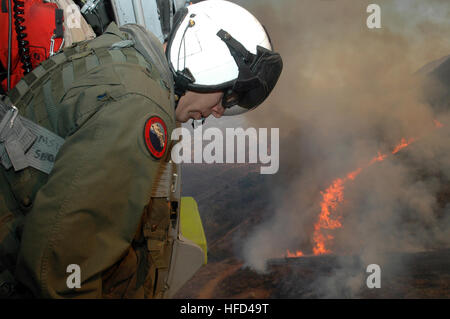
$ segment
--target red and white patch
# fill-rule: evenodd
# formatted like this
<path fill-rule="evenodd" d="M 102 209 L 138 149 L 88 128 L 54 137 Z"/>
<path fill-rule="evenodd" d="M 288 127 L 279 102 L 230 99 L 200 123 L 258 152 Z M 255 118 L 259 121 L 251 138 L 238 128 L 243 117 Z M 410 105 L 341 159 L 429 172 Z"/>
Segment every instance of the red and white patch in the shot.
<path fill-rule="evenodd" d="M 164 155 L 168 145 L 168 140 L 167 127 L 163 120 L 160 117 L 154 116 L 148 119 L 145 125 L 144 132 L 144 137 L 146 146 L 151 155 L 156 159 L 161 159 Z"/>

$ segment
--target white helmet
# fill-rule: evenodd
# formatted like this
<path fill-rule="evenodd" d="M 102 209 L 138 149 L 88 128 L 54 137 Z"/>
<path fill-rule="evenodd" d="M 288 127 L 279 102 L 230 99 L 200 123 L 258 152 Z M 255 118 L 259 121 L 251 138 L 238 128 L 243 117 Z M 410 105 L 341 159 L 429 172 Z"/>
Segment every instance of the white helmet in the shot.
<path fill-rule="evenodd" d="M 265 29 L 251 13 L 236 4 L 222 0 L 207 0 L 189 6 L 178 11 L 174 19 L 173 31 L 170 36 L 166 52 L 169 65 L 174 76 L 177 96 L 182 96 L 186 90 L 206 93 L 211 92 L 224 91 L 222 105 L 226 108 L 225 115 L 233 115 L 243 113 L 260 105 L 268 96 L 277 82 L 282 70 L 282 61 L 280 55 L 272 51 L 271 41 Z"/>

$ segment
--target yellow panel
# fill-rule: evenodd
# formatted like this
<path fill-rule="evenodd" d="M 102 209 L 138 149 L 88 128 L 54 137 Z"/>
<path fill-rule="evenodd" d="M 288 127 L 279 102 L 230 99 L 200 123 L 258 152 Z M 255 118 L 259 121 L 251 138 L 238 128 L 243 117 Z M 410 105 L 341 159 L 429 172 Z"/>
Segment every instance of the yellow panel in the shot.
<path fill-rule="evenodd" d="M 180 226 L 182 235 L 196 244 L 201 247 L 204 253 L 205 257 L 205 265 L 207 262 L 207 243 L 202 223 L 197 204 L 194 198 L 190 197 L 182 197 L 181 201 L 180 214 Z"/>

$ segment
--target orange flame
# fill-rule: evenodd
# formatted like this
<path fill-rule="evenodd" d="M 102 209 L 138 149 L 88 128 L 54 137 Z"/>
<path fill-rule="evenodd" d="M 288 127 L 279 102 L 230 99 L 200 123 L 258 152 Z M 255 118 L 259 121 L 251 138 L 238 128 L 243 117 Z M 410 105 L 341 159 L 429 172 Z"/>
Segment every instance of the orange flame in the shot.
<path fill-rule="evenodd" d="M 358 168 L 357 170 L 348 174 L 347 177 L 348 179 L 353 180 L 362 172 L 362 168 Z"/>
<path fill-rule="evenodd" d="M 382 154 L 379 152 L 378 151 L 378 156 L 377 156 L 373 159 L 372 160 L 369 164 L 369 166 L 375 164 L 373 163 L 384 161 L 387 157 L 387 155 L 386 154 Z"/>
<path fill-rule="evenodd" d="M 344 202 L 344 186 L 346 182 L 350 180 L 352 181 L 366 168 L 378 162 L 384 161 L 389 156 L 378 151 L 378 155 L 371 160 L 367 165 L 348 174 L 345 179 L 338 178 L 323 192 L 321 192 L 322 197 L 322 201 L 320 205 L 321 209 L 317 222 L 314 226 L 313 239 L 314 244 L 313 249 L 314 255 L 320 255 L 332 253 L 329 247 L 334 237 L 330 234 L 328 234 L 329 230 L 337 229 L 342 227 L 342 215 L 333 216 L 338 213 L 337 209 L 340 203 Z M 413 137 L 408 140 L 403 137 L 401 141 L 392 152 L 392 154 L 396 154 L 416 141 Z M 287 258 L 293 258 L 305 256 L 302 251 L 297 251 L 296 253 L 292 253 L 287 249 Z M 442 128 L 444 125 L 436 120 L 434 121 L 436 128 Z"/>
<path fill-rule="evenodd" d="M 314 227 L 313 239 L 314 243 L 313 251 L 314 255 L 319 255 L 329 253 L 331 252 L 326 247 L 328 242 L 334 238 L 330 235 L 324 234 L 323 230 L 331 230 L 343 227 L 340 221 L 341 217 L 340 215 L 333 219 L 332 215 L 336 210 L 338 206 L 344 199 L 344 184 L 347 179 L 336 179 L 333 183 L 325 192 L 321 192 L 322 196 L 321 209 L 318 220 Z M 354 178 L 360 170 L 348 174 Z"/>
<path fill-rule="evenodd" d="M 299 251 L 298 251 L 294 253 L 293 253 L 289 250 L 287 250 L 286 257 L 289 258 L 296 258 L 304 256 L 303 252 Z"/>
<path fill-rule="evenodd" d="M 415 142 L 415 139 L 411 138 L 412 139 L 407 140 L 403 138 L 400 144 L 396 146 L 392 152 L 392 154 L 396 154 L 401 150 L 407 147 L 414 142 Z"/>
<path fill-rule="evenodd" d="M 434 125 L 435 123 L 436 128 L 442 128 L 444 125 L 437 120 L 434 120 Z"/>

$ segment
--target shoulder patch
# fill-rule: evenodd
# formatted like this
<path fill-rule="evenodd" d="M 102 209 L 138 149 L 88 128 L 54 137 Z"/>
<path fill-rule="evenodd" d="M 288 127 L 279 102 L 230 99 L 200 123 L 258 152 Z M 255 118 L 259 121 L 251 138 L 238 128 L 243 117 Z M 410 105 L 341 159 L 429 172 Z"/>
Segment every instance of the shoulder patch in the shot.
<path fill-rule="evenodd" d="M 161 159 L 164 155 L 166 151 L 168 144 L 168 139 L 167 126 L 161 118 L 156 116 L 151 116 L 146 122 L 144 130 L 144 138 L 146 146 L 151 155 L 157 160 Z"/>

